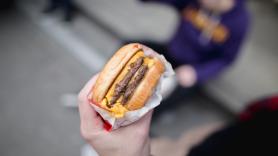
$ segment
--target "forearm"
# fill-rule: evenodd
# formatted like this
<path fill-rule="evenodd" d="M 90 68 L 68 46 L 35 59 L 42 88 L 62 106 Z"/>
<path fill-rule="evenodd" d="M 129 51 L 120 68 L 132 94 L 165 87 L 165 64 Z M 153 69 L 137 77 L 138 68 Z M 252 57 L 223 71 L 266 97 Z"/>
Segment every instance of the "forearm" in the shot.
<path fill-rule="evenodd" d="M 109 143 L 109 147 L 106 146 L 108 145 L 103 145 L 102 140 L 99 140 L 102 142 L 98 142 L 98 139 L 94 139 L 93 141 L 88 142 L 97 152 L 100 156 L 126 156 L 124 155 L 131 156 L 150 156 L 150 140 L 149 138 L 142 140 L 137 139 L 133 139 L 133 141 L 129 140 L 129 143 L 123 142 L 125 141 L 117 142 L 120 141 L 114 138 L 114 140 L 111 140 Z M 120 140 L 128 139 L 124 137 Z M 132 137 L 128 137 L 129 139 Z M 104 141 L 107 142 L 108 140 Z"/>
<path fill-rule="evenodd" d="M 144 144 L 139 145 L 141 144 L 134 144 L 134 146 L 132 147 L 127 147 L 126 150 L 128 151 L 122 153 L 125 153 L 125 155 L 136 156 L 151 156 L 150 144 L 150 140 L 149 138 L 147 139 L 142 143 Z M 138 149 L 138 146 L 142 146 L 140 147 Z M 122 156 L 121 154 L 120 156 Z"/>
<path fill-rule="evenodd" d="M 137 155 L 140 156 L 142 155 L 143 156 L 153 156 L 151 155 L 150 144 L 150 139 L 147 139 L 146 143 L 144 147 L 141 155 Z"/>

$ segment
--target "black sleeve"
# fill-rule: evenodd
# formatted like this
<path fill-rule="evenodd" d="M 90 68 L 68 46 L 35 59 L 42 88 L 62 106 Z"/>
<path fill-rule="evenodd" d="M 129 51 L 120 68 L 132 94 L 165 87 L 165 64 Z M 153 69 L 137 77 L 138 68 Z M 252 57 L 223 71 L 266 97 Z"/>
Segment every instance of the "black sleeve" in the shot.
<path fill-rule="evenodd" d="M 139 1 L 150 2 L 157 2 L 169 5 L 174 7 L 179 10 L 181 10 L 192 1 L 194 0 L 141 0 Z"/>

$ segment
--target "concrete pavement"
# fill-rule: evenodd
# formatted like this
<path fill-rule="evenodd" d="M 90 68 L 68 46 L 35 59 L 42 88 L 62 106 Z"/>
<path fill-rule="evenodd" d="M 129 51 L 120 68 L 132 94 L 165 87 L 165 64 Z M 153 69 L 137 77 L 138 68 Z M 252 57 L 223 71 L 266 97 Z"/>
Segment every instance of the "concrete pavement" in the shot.
<path fill-rule="evenodd" d="M 0 35 L 0 63 L 1 79 L 0 83 L 1 87 L 0 98 L 0 152 L 2 156 L 13 156 L 17 155 L 28 156 L 38 156 L 61 155 L 74 156 L 79 155 L 82 142 L 79 131 L 79 116 L 77 110 L 65 109 L 60 102 L 60 96 L 65 93 L 70 92 L 78 92 L 82 86 L 90 77 L 93 73 L 66 52 L 65 48 L 58 44 L 52 39 L 48 37 L 45 33 L 19 12 L 16 11 L 1 15 Z"/>

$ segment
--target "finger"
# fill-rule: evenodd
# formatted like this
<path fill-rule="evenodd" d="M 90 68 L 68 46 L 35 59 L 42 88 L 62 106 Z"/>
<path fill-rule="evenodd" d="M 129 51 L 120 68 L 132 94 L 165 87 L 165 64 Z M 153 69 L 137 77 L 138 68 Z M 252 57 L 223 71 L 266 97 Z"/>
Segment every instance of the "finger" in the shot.
<path fill-rule="evenodd" d="M 90 104 L 89 102 L 81 102 L 83 103 L 79 103 L 79 109 L 81 124 L 81 128 L 84 130 L 91 132 L 95 132 L 99 130 L 103 130 L 103 124 L 104 124 L 101 118 Z"/>
<path fill-rule="evenodd" d="M 96 81 L 99 74 L 98 73 L 92 77 L 85 85 L 81 91 L 80 90 L 79 97 L 80 99 L 84 99 L 87 98 L 88 95 L 92 88 L 95 83 L 95 81 Z"/>
<path fill-rule="evenodd" d="M 80 92 L 79 95 L 79 107 L 80 115 L 86 115 L 88 110 L 89 111 L 91 112 L 91 113 L 94 117 L 98 115 L 97 114 L 94 109 L 92 109 L 89 103 L 90 103 L 88 99 L 88 95 L 90 92 L 95 83 L 96 80 L 98 76 L 98 74 L 96 75 L 94 75 L 86 84 Z"/>
<path fill-rule="evenodd" d="M 79 97 L 79 110 L 80 114 L 81 126 L 82 131 L 86 131 L 93 132 L 104 129 L 103 128 L 103 122 L 101 118 L 97 115 L 97 113 L 91 105 L 87 98 L 87 96 L 91 90 L 97 78 L 97 75 L 96 75 L 88 82 L 80 92 Z"/>

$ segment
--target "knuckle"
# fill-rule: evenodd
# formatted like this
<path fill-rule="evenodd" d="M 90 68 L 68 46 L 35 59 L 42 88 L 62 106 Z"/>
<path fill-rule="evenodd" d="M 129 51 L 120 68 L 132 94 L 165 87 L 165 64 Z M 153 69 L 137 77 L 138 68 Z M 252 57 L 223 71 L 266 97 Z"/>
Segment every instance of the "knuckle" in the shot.
<path fill-rule="evenodd" d="M 98 140 L 99 136 L 99 134 L 91 132 L 92 131 L 89 131 L 85 128 L 81 126 L 80 127 L 80 133 L 82 137 L 87 143 L 92 144 Z"/>
<path fill-rule="evenodd" d="M 88 102 L 87 97 L 81 94 L 79 94 L 78 97 L 78 102 L 79 104 L 83 103 L 87 103 Z"/>
<path fill-rule="evenodd" d="M 84 97 L 80 92 L 78 95 L 78 100 L 79 102 L 83 102 L 84 101 Z"/>
<path fill-rule="evenodd" d="M 87 141 L 90 140 L 91 137 L 86 128 L 81 124 L 80 129 L 81 136 Z"/>

